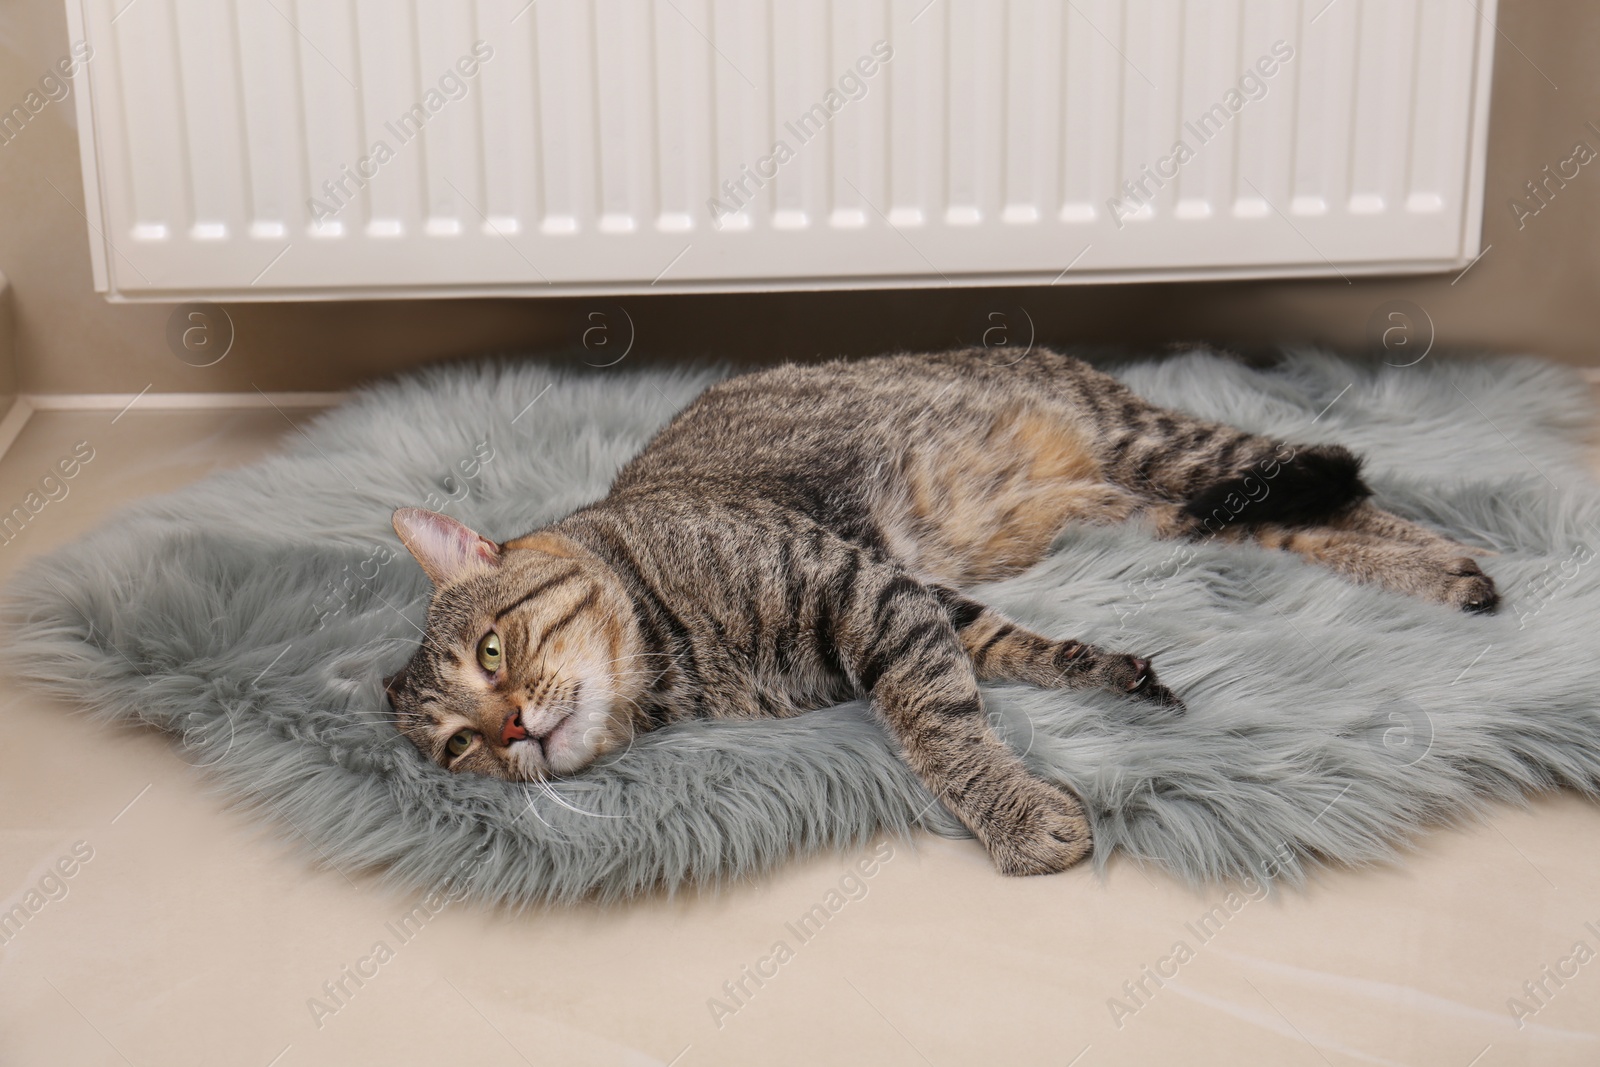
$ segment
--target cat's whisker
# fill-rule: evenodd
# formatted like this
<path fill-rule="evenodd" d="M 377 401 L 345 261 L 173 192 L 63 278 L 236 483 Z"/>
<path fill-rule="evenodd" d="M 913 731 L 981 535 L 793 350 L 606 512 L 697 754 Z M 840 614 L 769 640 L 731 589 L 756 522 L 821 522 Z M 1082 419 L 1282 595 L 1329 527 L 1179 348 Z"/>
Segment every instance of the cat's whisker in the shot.
<path fill-rule="evenodd" d="M 641 719 L 647 720 L 648 716 L 638 699 L 627 697 L 619 698 L 622 703 L 636 713 L 623 720 L 629 734 L 627 746 L 620 752 L 613 751 L 607 754 L 608 758 L 619 759 L 627 755 L 635 744 L 641 732 L 639 725 Z"/>
<path fill-rule="evenodd" d="M 618 657 L 612 661 L 612 665 L 619 665 L 632 663 L 634 661 L 646 658 L 653 658 L 638 654 L 629 654 Z"/>
<path fill-rule="evenodd" d="M 611 671 L 612 678 L 622 679 L 638 677 L 646 677 L 659 673 L 651 670 L 633 670 L 629 671 Z"/>
<path fill-rule="evenodd" d="M 540 780 L 546 794 L 550 796 L 552 800 L 560 806 L 575 813 L 595 818 L 621 819 L 627 817 L 622 815 L 616 815 L 593 812 L 580 808 L 570 803 L 559 795 L 552 784 L 547 780 Z"/>
<path fill-rule="evenodd" d="M 525 808 L 525 813 L 530 813 L 547 828 L 558 833 L 560 832 L 539 813 L 534 803 L 537 798 L 538 790 L 530 791 L 528 802 Z M 537 786 L 543 784 L 543 779 L 535 779 L 531 784 Z"/>
<path fill-rule="evenodd" d="M 662 652 L 649 651 L 647 652 L 640 652 L 628 653 L 617 658 L 616 662 L 624 662 L 629 660 L 646 658 L 671 659 L 670 653 Z"/>

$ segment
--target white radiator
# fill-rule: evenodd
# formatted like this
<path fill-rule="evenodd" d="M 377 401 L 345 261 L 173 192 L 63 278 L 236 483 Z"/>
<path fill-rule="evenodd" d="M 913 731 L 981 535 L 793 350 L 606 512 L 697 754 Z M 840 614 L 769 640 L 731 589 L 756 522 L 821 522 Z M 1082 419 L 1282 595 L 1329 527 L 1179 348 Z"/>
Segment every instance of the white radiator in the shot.
<path fill-rule="evenodd" d="M 96 285 L 116 299 L 297 298 L 1003 284 L 1443 270 L 1471 262 L 1478 239 L 1495 0 L 249 0 L 67 0 L 72 33 L 93 52 L 76 79 Z"/>

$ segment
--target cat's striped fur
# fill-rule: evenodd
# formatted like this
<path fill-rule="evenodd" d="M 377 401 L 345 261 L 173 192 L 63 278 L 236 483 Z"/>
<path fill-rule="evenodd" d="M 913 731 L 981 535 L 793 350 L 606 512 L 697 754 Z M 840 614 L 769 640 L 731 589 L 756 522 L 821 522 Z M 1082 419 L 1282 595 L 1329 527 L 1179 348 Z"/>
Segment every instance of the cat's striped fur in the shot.
<path fill-rule="evenodd" d="M 978 351 L 785 366 L 720 382 L 691 403 L 617 477 L 608 496 L 547 527 L 499 546 L 433 512 L 401 508 L 395 528 L 435 582 L 426 641 L 390 690 L 401 728 L 427 756 L 453 769 L 524 779 L 574 772 L 639 733 L 690 717 L 785 717 L 863 693 L 919 778 L 981 839 L 1002 871 L 1019 874 L 1061 870 L 1089 853 L 1090 829 L 1078 797 L 1033 777 L 987 725 L 977 682 L 1007 679 L 1045 686 L 1105 688 L 1178 711 L 1183 707 L 1142 657 L 1033 633 L 960 592 L 975 583 L 1016 574 L 1040 560 L 1065 523 L 1145 520 L 1160 536 L 1247 539 L 1296 552 L 1348 576 L 1472 611 L 1493 610 L 1497 595 L 1463 547 L 1373 506 L 1351 453 L 1337 446 L 1296 447 L 1150 405 L 1112 378 L 1065 354 L 1039 350 L 1014 366 L 992 367 Z M 500 658 L 480 660 L 477 650 L 492 632 Z"/>

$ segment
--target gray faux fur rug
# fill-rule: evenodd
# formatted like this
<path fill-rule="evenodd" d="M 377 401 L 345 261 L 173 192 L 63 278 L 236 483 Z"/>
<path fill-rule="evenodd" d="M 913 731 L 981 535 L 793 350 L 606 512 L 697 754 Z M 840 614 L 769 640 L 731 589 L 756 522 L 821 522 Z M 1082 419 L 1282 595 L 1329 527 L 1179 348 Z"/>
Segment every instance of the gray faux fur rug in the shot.
<path fill-rule="evenodd" d="M 26 571 L 8 591 L 4 657 L 11 672 L 108 720 L 148 723 L 171 733 L 226 794 L 300 834 L 340 869 L 381 868 L 396 882 L 514 904 L 630 894 L 748 876 L 800 852 L 863 841 L 880 830 L 963 833 L 902 766 L 859 702 L 781 722 L 673 726 L 551 790 L 447 773 L 422 759 L 389 725 L 379 679 L 408 660 L 424 616 L 427 582 L 389 529 L 397 504 L 437 506 L 502 540 L 595 498 L 655 429 L 721 372 L 709 369 L 591 372 L 518 361 L 436 368 L 366 390 L 265 461 L 132 508 Z M 1600 524 L 1600 493 L 1584 472 L 1581 436 L 1593 410 L 1576 374 L 1529 360 L 1363 367 L 1307 352 L 1264 372 L 1198 353 L 1121 370 L 1131 386 L 1156 401 L 1295 441 L 1343 441 L 1364 454 L 1381 504 L 1502 554 L 1486 562 L 1505 598 L 1499 615 L 1479 618 L 1347 583 L 1287 555 L 1246 547 L 1158 542 L 1136 529 L 1069 529 L 1046 563 L 978 595 L 1044 632 L 1157 655 L 1165 679 L 1189 701 L 1187 717 L 1152 725 L 1130 703 L 1102 693 L 988 689 L 992 716 L 1040 774 L 1070 783 L 1089 801 L 1101 864 L 1117 849 L 1195 880 L 1245 875 L 1300 880 L 1311 862 L 1361 863 L 1385 858 L 1419 828 L 1464 818 L 1489 802 L 1566 785 L 1594 794 L 1600 782 L 1600 567 L 1589 565 Z"/>

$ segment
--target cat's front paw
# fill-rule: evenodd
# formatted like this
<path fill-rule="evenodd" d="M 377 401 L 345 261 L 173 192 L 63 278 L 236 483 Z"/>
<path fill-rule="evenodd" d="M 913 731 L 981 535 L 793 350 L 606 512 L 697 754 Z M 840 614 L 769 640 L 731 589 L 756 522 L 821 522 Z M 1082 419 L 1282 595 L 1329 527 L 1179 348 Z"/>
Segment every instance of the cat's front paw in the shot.
<path fill-rule="evenodd" d="M 1092 834 L 1080 801 L 1069 793 L 1036 779 L 1023 778 L 997 801 L 995 811 L 983 822 L 980 836 L 998 869 L 1004 874 L 1017 876 L 1056 873 L 1065 870 L 1086 858 L 1092 850 Z"/>

